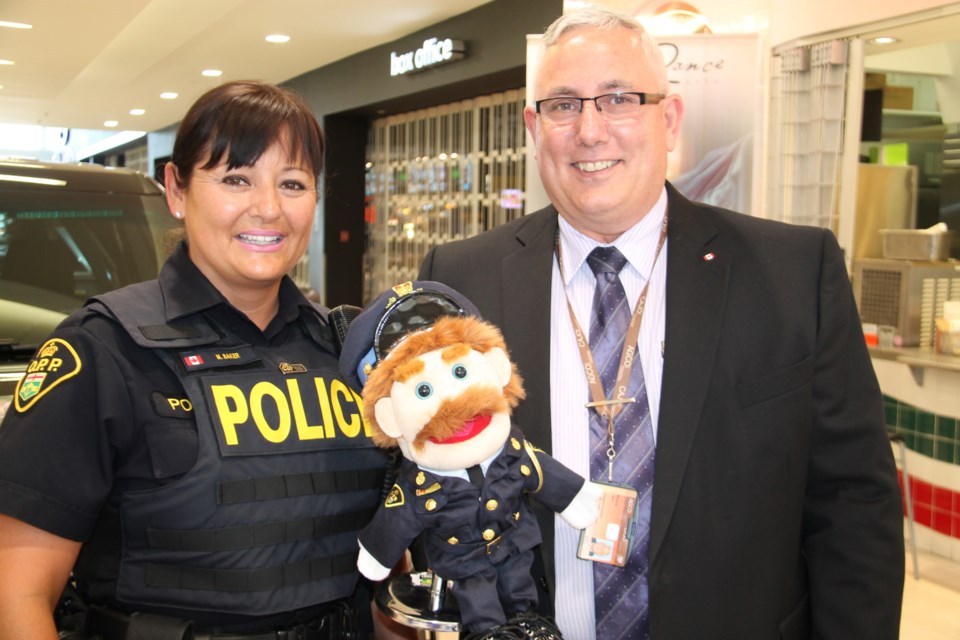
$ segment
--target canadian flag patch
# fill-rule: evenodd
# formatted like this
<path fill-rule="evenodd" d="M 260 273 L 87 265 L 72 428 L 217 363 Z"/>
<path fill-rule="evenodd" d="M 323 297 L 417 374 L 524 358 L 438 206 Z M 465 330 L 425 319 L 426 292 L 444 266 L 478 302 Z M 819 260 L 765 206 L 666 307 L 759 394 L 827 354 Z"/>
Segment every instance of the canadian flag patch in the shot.
<path fill-rule="evenodd" d="M 182 356 L 184 363 L 188 368 L 200 366 L 204 364 L 204 360 L 200 355 L 196 354 Z"/>

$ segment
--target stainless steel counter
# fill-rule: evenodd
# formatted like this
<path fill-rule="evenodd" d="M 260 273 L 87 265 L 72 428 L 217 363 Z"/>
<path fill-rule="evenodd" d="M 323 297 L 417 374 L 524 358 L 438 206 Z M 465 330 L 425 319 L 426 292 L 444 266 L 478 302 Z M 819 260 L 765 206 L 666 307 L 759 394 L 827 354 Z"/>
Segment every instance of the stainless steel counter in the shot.
<path fill-rule="evenodd" d="M 951 371 L 960 372 L 960 357 L 937 353 L 931 350 L 915 348 L 892 348 L 868 347 L 869 352 L 872 358 L 879 359 L 891 360 L 908 365 L 918 385 L 923 385 L 923 371 L 928 368 L 933 368 Z"/>

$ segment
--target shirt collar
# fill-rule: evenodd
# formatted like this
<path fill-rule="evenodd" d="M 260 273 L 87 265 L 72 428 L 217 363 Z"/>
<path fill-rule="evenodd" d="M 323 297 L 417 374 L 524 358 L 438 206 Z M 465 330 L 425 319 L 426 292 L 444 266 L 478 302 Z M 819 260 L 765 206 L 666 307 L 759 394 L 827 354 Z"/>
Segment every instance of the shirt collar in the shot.
<path fill-rule="evenodd" d="M 465 480 L 469 479 L 466 469 L 443 470 L 417 465 L 421 469 L 437 476 L 459 477 Z M 479 463 L 483 474 L 486 475 L 489 467 L 496 458 L 503 452 L 506 445 L 504 445 L 493 454 Z"/>
<path fill-rule="evenodd" d="M 164 300 L 167 321 L 199 312 L 225 302 L 225 298 L 207 279 L 194 264 L 189 257 L 185 240 L 181 240 L 163 266 L 158 277 Z"/>
<path fill-rule="evenodd" d="M 578 231 L 559 214 L 558 219 L 561 249 L 563 261 L 564 285 L 568 285 L 582 267 L 590 273 L 590 267 L 585 265 L 586 258 L 593 249 L 599 246 L 615 246 L 628 259 L 628 267 L 633 269 L 645 280 L 649 275 L 667 205 L 667 192 L 665 187 L 654 206 L 635 224 L 624 232 L 612 243 L 606 245 Z"/>
<path fill-rule="evenodd" d="M 164 299 L 167 321 L 201 312 L 222 304 L 229 306 L 229 302 L 215 286 L 206 278 L 189 257 L 186 241 L 180 241 L 161 269 L 158 279 Z M 278 317 L 288 323 L 300 317 L 300 307 L 312 307 L 310 303 L 291 279 L 285 276 L 280 283 Z"/>

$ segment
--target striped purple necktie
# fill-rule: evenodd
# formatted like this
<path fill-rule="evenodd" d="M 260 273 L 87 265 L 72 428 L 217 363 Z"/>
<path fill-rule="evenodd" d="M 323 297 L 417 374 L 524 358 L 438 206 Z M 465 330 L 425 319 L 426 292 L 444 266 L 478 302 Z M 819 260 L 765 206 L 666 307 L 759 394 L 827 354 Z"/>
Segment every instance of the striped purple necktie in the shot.
<path fill-rule="evenodd" d="M 632 486 L 638 491 L 637 510 L 637 536 L 625 567 L 594 562 L 595 605 L 597 632 L 597 640 L 628 639 L 649 639 L 649 593 L 647 579 L 650 512 L 654 471 L 654 440 L 642 368 L 638 363 L 632 368 L 628 395 L 635 398 L 636 402 L 625 405 L 615 419 L 615 441 L 616 455 L 613 462 L 613 483 Z M 623 286 L 618 274 L 628 260 L 613 246 L 595 248 L 586 259 L 595 276 L 596 282 L 589 340 L 591 351 L 605 391 L 609 398 L 615 382 L 631 313 Z M 607 420 L 591 410 L 590 429 L 592 480 L 608 482 Z"/>

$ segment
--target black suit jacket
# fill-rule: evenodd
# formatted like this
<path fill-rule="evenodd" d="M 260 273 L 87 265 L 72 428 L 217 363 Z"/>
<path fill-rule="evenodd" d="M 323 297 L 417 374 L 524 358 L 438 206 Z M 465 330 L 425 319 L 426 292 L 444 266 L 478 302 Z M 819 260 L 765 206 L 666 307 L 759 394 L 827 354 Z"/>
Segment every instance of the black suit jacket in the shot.
<path fill-rule="evenodd" d="M 750 638 L 897 639 L 904 565 L 901 494 L 885 428 L 881 396 L 865 344 L 842 253 L 830 231 L 769 221 L 687 201 L 668 184 L 666 331 L 652 512 L 650 588 L 652 636 L 659 639 Z M 550 283 L 557 224 L 557 210 L 549 207 L 473 238 L 436 247 L 426 258 L 418 279 L 442 281 L 470 298 L 489 322 L 499 325 L 527 386 L 527 399 L 515 410 L 515 419 L 533 443 L 551 452 L 550 401 Z M 552 517 L 542 520 L 547 581 L 553 580 Z"/>

